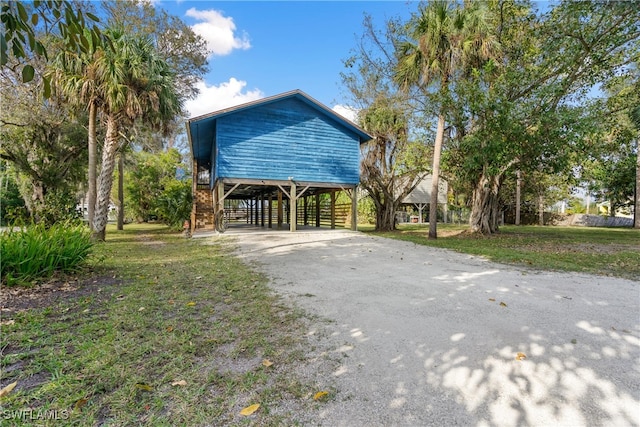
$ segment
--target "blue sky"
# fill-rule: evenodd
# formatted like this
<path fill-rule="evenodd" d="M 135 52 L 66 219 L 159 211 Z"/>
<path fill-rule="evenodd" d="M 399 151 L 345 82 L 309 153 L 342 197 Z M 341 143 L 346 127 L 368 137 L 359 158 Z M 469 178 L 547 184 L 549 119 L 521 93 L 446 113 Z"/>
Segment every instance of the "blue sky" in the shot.
<path fill-rule="evenodd" d="M 264 1 L 260 2 L 238 1 L 232 2 L 155 0 L 153 4 L 179 17 L 207 40 L 212 53 L 209 59 L 210 72 L 200 86 L 201 95 L 186 105 L 191 117 L 295 89 L 299 89 L 350 119 L 348 111 L 340 108 L 345 102 L 339 74 L 344 69 L 342 62 L 356 45 L 357 39 L 362 33 L 362 23 L 365 12 L 371 15 L 377 25 L 382 25 L 387 18 L 399 16 L 407 20 L 417 8 L 417 2 L 399 1 L 286 1 L 282 2 Z"/>

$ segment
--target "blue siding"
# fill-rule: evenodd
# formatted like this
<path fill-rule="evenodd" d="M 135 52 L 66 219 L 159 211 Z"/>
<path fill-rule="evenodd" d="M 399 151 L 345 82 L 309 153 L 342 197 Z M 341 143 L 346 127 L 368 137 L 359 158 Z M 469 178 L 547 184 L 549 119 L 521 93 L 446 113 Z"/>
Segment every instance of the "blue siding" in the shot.
<path fill-rule="evenodd" d="M 291 176 L 297 181 L 354 184 L 359 183 L 359 137 L 335 121 L 299 100 L 292 98 L 238 112 L 217 118 L 215 163 L 213 167 L 213 175 L 217 178 L 235 178 L 277 180 L 286 180 Z"/>

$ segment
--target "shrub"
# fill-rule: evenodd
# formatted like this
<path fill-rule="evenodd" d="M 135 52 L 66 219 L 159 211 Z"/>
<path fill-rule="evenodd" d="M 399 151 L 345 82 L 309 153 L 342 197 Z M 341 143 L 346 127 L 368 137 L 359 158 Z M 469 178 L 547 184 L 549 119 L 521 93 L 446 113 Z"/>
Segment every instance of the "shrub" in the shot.
<path fill-rule="evenodd" d="M 0 179 L 3 187 L 0 191 L 0 226 L 12 225 L 13 221 L 28 217 L 24 201 L 20 194 L 19 189 L 14 177 L 2 170 L 2 166 L 0 166 Z"/>
<path fill-rule="evenodd" d="M 164 189 L 161 195 L 157 198 L 155 211 L 160 219 L 166 224 L 174 228 L 181 229 L 184 220 L 189 219 L 192 208 L 192 190 L 190 181 L 181 181 L 173 179 L 167 181 Z"/>
<path fill-rule="evenodd" d="M 38 220 L 37 222 L 44 222 L 46 227 L 58 223 L 81 220 L 81 213 L 76 209 L 77 201 L 76 195 L 69 189 L 56 189 L 56 191 L 51 191 L 46 194 L 44 198 L 44 202 L 43 206 L 39 207 L 35 213 Z"/>
<path fill-rule="evenodd" d="M 31 281 L 47 277 L 58 271 L 63 272 L 70 272 L 76 270 L 85 260 L 90 253 L 93 245 L 88 228 L 76 223 L 68 222 L 55 224 L 48 228 L 41 224 L 28 226 L 16 231 L 8 231 L 0 235 L 0 265 L 2 284 L 11 285 L 27 284 Z"/>

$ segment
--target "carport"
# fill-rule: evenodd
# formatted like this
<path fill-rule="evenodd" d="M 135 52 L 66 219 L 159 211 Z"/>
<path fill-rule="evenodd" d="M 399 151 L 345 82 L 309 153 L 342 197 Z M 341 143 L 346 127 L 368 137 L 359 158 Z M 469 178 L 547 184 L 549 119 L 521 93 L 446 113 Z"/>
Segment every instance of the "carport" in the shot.
<path fill-rule="evenodd" d="M 355 231 L 357 220 L 357 187 L 359 183 L 359 167 L 360 145 L 373 138 L 361 128 L 299 90 L 288 92 L 193 118 L 187 121 L 187 131 L 193 159 L 193 206 L 191 218 L 191 230 L 222 229 L 223 218 L 229 218 L 236 214 L 230 200 L 241 200 L 247 208 L 242 213 L 248 222 L 262 227 L 281 228 L 286 221 L 291 231 L 295 231 L 299 222 L 320 226 L 320 194 L 331 193 L 331 227 L 335 224 L 335 195 L 337 191 L 345 191 L 351 199 L 351 229 Z M 309 219 L 310 206 L 314 212 Z"/>

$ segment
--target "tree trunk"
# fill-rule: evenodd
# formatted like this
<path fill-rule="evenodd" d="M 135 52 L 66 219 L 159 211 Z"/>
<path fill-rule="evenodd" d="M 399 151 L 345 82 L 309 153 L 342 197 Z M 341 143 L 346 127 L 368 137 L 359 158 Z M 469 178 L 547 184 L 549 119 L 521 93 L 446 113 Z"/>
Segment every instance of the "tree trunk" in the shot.
<path fill-rule="evenodd" d="M 500 177 L 488 177 L 483 174 L 473 191 L 472 204 L 472 208 L 470 218 L 470 227 L 472 231 L 484 234 L 492 234 L 498 232 L 499 217 L 498 219 L 499 203 L 498 195 L 500 186 Z"/>
<path fill-rule="evenodd" d="M 118 171 L 118 200 L 119 204 L 118 209 L 117 226 L 117 230 L 123 230 L 124 218 L 124 193 L 123 189 L 124 175 L 124 154 L 122 151 L 119 156 Z"/>
<path fill-rule="evenodd" d="M 93 224 L 96 201 L 96 186 L 97 164 L 97 140 L 96 131 L 97 107 L 93 101 L 90 105 L 89 113 L 88 136 L 88 194 L 87 192 L 88 221 L 90 228 L 93 229 Z"/>
<path fill-rule="evenodd" d="M 539 195 L 538 198 L 538 221 L 540 226 L 544 226 L 544 199 L 543 195 Z"/>
<path fill-rule="evenodd" d="M 515 225 L 520 225 L 521 220 L 520 215 L 521 217 L 521 171 L 517 169 L 516 176 L 517 176 L 516 183 L 516 196 Z"/>
<path fill-rule="evenodd" d="M 101 168 L 98 178 L 97 185 L 96 207 L 94 212 L 93 235 L 94 240 L 104 241 L 108 216 L 111 190 L 113 182 L 113 173 L 115 166 L 116 157 L 119 149 L 118 129 L 117 118 L 110 116 L 107 119 L 107 127 L 105 141 L 103 149 Z"/>
<path fill-rule="evenodd" d="M 434 146 L 432 175 L 432 183 L 430 200 L 429 219 L 429 230 L 428 239 L 437 239 L 437 211 L 440 167 L 440 160 L 443 141 L 445 120 L 443 112 L 438 115 L 438 121 L 436 137 Z"/>
<path fill-rule="evenodd" d="M 382 203 L 377 204 L 376 215 L 376 231 L 392 231 L 396 229 L 395 217 L 396 205 L 390 200 L 386 200 Z"/>
<path fill-rule="evenodd" d="M 636 148 L 637 150 L 636 158 L 637 156 L 636 169 L 636 179 L 634 195 L 635 197 L 634 222 L 634 228 L 640 229 L 640 148 Z M 640 143 L 636 146 L 640 147 Z"/>
<path fill-rule="evenodd" d="M 32 194 L 30 208 L 31 213 L 31 217 L 34 221 L 38 223 L 42 220 L 42 211 L 45 205 L 44 198 L 46 191 L 44 184 L 38 180 L 34 180 L 32 184 Z"/>

